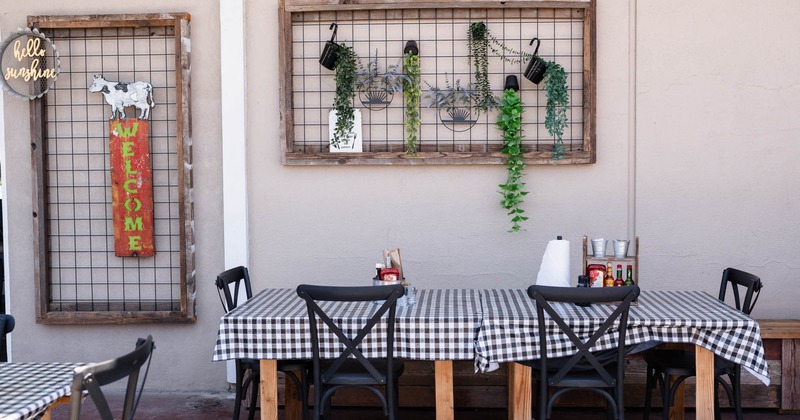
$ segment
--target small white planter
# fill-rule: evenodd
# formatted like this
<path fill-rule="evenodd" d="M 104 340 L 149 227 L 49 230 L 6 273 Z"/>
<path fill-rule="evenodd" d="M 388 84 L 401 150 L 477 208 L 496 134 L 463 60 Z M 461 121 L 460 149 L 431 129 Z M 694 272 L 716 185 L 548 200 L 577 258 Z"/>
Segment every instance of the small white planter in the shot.
<path fill-rule="evenodd" d="M 334 153 L 345 152 L 362 152 L 362 119 L 360 109 L 354 109 L 354 118 L 353 131 L 348 135 L 348 139 L 343 139 L 338 146 L 332 145 L 337 118 L 337 114 L 336 110 L 331 110 L 329 113 L 329 132 L 330 152 Z"/>

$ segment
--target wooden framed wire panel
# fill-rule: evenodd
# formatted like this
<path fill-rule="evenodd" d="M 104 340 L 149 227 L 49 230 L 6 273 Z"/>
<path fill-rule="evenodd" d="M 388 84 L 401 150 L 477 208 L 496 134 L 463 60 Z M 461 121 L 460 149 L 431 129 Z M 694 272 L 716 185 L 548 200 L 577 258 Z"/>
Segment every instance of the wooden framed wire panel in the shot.
<path fill-rule="evenodd" d="M 30 103 L 34 206 L 33 213 L 37 323 L 53 324 L 195 322 L 194 241 L 192 191 L 192 166 L 189 82 L 190 71 L 189 30 L 190 16 L 186 13 L 162 14 L 61 16 L 29 16 L 28 25 L 37 28 L 52 40 L 59 52 L 61 73 L 47 95 Z M 155 256 L 149 257 L 119 257 L 115 255 L 109 148 L 109 117 L 111 111 L 102 94 L 87 91 L 95 74 L 102 74 L 107 80 L 125 82 L 144 81 L 152 84 L 155 106 L 150 111 L 149 138 L 152 173 Z M 129 106 L 126 110 L 129 118 L 139 111 Z"/>
<path fill-rule="evenodd" d="M 282 163 L 289 165 L 386 164 L 504 164 L 502 133 L 496 128 L 497 110 L 483 112 L 470 127 L 448 127 L 435 108 L 426 107 L 428 86 L 442 87 L 459 79 L 462 86 L 475 81 L 475 72 L 470 63 L 467 35 L 470 23 L 484 21 L 490 33 L 508 47 L 517 51 L 532 53 L 531 39 L 535 37 L 542 41 L 537 55 L 561 65 L 566 70 L 570 101 L 568 126 L 563 135 L 564 157 L 553 161 L 554 140 L 545 127 L 546 93 L 542 83 L 536 85 L 523 77 L 527 62 L 509 62 L 489 51 L 488 58 L 489 85 L 495 97 L 501 97 L 506 75 L 515 75 L 519 78 L 521 100 L 524 104 L 523 124 L 525 159 L 528 164 L 587 164 L 595 162 L 595 106 L 596 102 L 595 47 L 595 0 L 482 2 L 474 1 L 395 2 L 328 0 L 283 0 L 280 4 L 280 29 L 279 33 Z M 382 70 L 401 63 L 406 40 L 416 40 L 419 46 L 422 100 L 417 157 L 405 154 L 404 108 L 402 92 L 398 92 L 386 109 L 368 109 L 355 91 L 353 104 L 362 114 L 363 153 L 331 153 L 329 143 L 329 112 L 332 108 L 335 90 L 334 72 L 323 68 L 318 61 L 324 44 L 331 36 L 330 24 L 338 24 L 336 41 L 352 47 L 363 65 L 376 58 Z"/>

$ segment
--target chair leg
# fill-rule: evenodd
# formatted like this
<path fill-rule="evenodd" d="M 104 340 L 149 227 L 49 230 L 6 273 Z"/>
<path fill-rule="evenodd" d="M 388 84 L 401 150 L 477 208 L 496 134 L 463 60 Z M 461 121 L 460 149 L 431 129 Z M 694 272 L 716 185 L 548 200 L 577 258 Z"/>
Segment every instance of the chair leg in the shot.
<path fill-rule="evenodd" d="M 256 404 L 258 400 L 260 379 L 259 375 L 251 373 L 250 377 L 248 378 L 251 389 L 252 387 L 250 405 L 249 407 L 248 420 L 254 420 L 256 408 Z"/>
<path fill-rule="evenodd" d="M 741 399 L 741 366 L 736 365 L 735 369 L 734 374 L 731 378 L 732 385 L 733 389 L 734 399 L 734 403 L 736 418 L 738 420 L 742 420 L 743 418 Z"/>
<path fill-rule="evenodd" d="M 234 409 L 233 420 L 239 420 L 240 413 L 243 396 L 242 391 L 244 371 L 239 364 L 238 360 L 236 363 L 236 373 L 235 396 L 235 400 Z"/>
<path fill-rule="evenodd" d="M 650 412 L 652 397 L 652 391 L 655 386 L 654 381 L 655 370 L 648 364 L 646 372 L 646 378 L 645 399 L 643 413 L 643 420 L 649 420 L 649 416 Z"/>

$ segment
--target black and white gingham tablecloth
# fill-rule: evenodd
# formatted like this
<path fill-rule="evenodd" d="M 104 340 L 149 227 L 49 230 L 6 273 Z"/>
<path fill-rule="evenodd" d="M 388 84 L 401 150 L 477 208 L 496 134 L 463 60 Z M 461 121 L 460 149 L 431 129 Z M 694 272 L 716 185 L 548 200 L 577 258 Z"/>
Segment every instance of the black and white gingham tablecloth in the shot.
<path fill-rule="evenodd" d="M 213 354 L 214 361 L 242 358 L 265 359 L 292 359 L 312 357 L 308 319 L 305 303 L 293 289 L 268 289 L 259 293 L 236 309 L 222 317 Z M 475 360 L 475 342 L 481 320 L 479 291 L 470 289 L 418 290 L 415 304 L 397 307 L 395 331 L 395 357 L 420 360 Z M 355 326 L 361 326 L 374 312 L 379 305 L 371 302 L 348 303 L 322 302 L 319 304 L 350 336 L 354 335 Z M 366 357 L 380 357 L 385 351 L 385 325 L 376 325 L 375 333 L 369 335 L 360 347 Z M 322 358 L 334 358 L 340 354 L 342 347 L 335 336 L 320 321 L 319 326 Z"/>
<path fill-rule="evenodd" d="M 632 306 L 630 311 L 627 344 L 640 344 L 653 341 L 689 343 L 701 346 L 724 358 L 740 364 L 768 386 L 769 378 L 759 326 L 753 319 L 704 292 L 652 291 L 641 291 L 637 306 Z M 479 369 L 486 370 L 495 363 L 536 359 L 540 358 L 535 304 L 525 290 L 511 290 L 490 289 L 481 291 L 482 319 L 476 343 L 476 365 Z M 570 304 L 554 304 L 554 308 L 573 326 L 588 331 L 599 326 L 613 310 L 612 306 L 599 304 L 583 307 Z M 573 354 L 576 350 L 553 322 L 552 333 L 546 338 L 553 343 L 551 357 L 559 357 Z M 594 350 L 616 348 L 616 334 L 611 333 L 599 340 Z"/>
<path fill-rule="evenodd" d="M 70 392 L 74 368 L 83 364 L 69 363 L 0 363 L 0 420 L 14 420 L 30 418 L 44 411 L 53 403 Z"/>

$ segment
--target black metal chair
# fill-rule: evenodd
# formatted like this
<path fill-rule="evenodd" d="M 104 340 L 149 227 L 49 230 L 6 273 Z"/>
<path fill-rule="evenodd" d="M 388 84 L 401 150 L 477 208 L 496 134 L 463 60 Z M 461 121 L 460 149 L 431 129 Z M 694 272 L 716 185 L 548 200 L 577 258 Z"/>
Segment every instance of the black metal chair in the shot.
<path fill-rule="evenodd" d="M 9 314 L 0 314 L 0 362 L 6 362 L 7 360 L 6 349 L 7 351 L 7 341 L 6 337 L 8 333 L 12 332 L 15 326 L 15 320 L 13 316 Z"/>
<path fill-rule="evenodd" d="M 645 420 L 649 418 L 652 396 L 652 391 L 658 383 L 661 390 L 663 413 L 663 419 L 669 419 L 669 408 L 674 402 L 675 393 L 680 385 L 688 378 L 695 376 L 696 369 L 695 354 L 694 350 L 678 350 L 656 349 L 645 352 L 645 360 L 647 364 L 647 374 L 644 414 Z M 725 302 L 727 288 L 731 288 L 734 306 L 744 313 L 749 315 L 757 302 L 762 286 L 761 280 L 756 275 L 732 268 L 726 268 L 723 273 L 718 299 Z M 726 392 L 729 401 L 734 408 L 737 420 L 742 420 L 741 393 L 741 365 L 735 363 L 716 355 L 714 359 L 715 389 L 715 418 L 719 419 L 721 415 L 718 390 L 721 385 Z M 675 377 L 675 381 L 669 386 L 669 377 Z M 729 385 L 722 377 L 727 375 L 730 381 Z"/>
<path fill-rule="evenodd" d="M 233 419 L 238 420 L 240 415 L 241 403 L 244 398 L 247 388 L 251 386 L 251 396 L 248 416 L 249 420 L 254 419 L 258 397 L 260 377 L 260 361 L 256 359 L 236 359 L 235 364 L 236 373 L 235 396 L 235 403 Z M 218 275 L 215 282 L 221 302 L 226 313 L 238 307 L 242 289 L 247 300 L 252 297 L 252 289 L 248 269 L 242 265 L 225 271 Z M 308 403 L 309 385 L 308 380 L 311 369 L 311 360 L 278 360 L 277 365 L 277 370 L 283 373 L 292 380 L 296 387 L 303 407 L 303 419 L 308 420 Z M 300 372 L 299 378 L 294 372 Z M 250 375 L 245 374 L 250 369 Z"/>
<path fill-rule="evenodd" d="M 397 299 L 403 295 L 405 291 L 402 285 L 382 286 L 346 287 L 299 285 L 296 293 L 305 300 L 308 312 L 313 350 L 313 371 L 315 391 L 314 420 L 320 419 L 324 410 L 324 419 L 330 419 L 330 400 L 336 391 L 345 387 L 354 387 L 367 389 L 377 395 L 383 406 L 385 415 L 391 420 L 397 419 L 399 403 L 398 396 L 398 377 L 403 373 L 404 365 L 402 361 L 393 357 L 396 308 Z M 381 305 L 369 303 L 375 309 L 365 324 L 359 327 L 357 334 L 348 336 L 340 326 L 318 305 L 319 301 L 352 302 L 384 301 Z M 385 326 L 386 336 L 386 350 L 384 358 L 368 359 L 364 356 L 360 348 L 365 338 L 375 331 L 377 325 Z M 320 340 L 317 319 L 321 320 L 336 337 L 343 347 L 342 351 L 335 360 L 320 360 Z M 386 386 L 385 398 L 374 386 Z M 386 319 L 381 318 L 388 313 Z"/>
<path fill-rule="evenodd" d="M 565 393 L 577 390 L 590 390 L 606 398 L 609 418 L 624 419 L 623 383 L 624 373 L 624 359 L 626 352 L 626 336 L 630 304 L 639 294 L 639 286 L 628 286 L 608 288 L 578 288 L 537 286 L 529 286 L 528 295 L 536 301 L 538 325 L 540 359 L 519 362 L 534 369 L 534 380 L 538 382 L 537 407 L 537 420 L 549 419 L 555 401 Z M 602 303 L 614 308 L 611 314 L 599 326 L 588 329 L 586 325 L 570 326 L 553 306 L 551 302 L 582 303 Z M 577 350 L 572 356 L 550 358 L 547 353 L 556 343 L 550 339 L 554 332 L 554 326 L 569 337 L 568 344 Z M 601 338 L 610 336 L 616 341 L 617 347 L 609 350 L 594 352 L 589 351 Z M 549 396 L 551 388 L 556 390 Z"/>
<path fill-rule="evenodd" d="M 155 346 L 151 335 L 146 339 L 138 338 L 135 350 L 121 357 L 103 362 L 76 368 L 73 377 L 71 392 L 70 420 L 79 420 L 80 416 L 82 400 L 81 394 L 85 390 L 93 401 L 102 420 L 114 420 L 114 416 L 103 393 L 101 387 L 127 377 L 128 378 L 121 419 L 126 420 L 133 419 L 147 376 L 150 356 Z M 140 370 L 146 361 L 148 364 L 137 393 L 137 388 Z"/>

